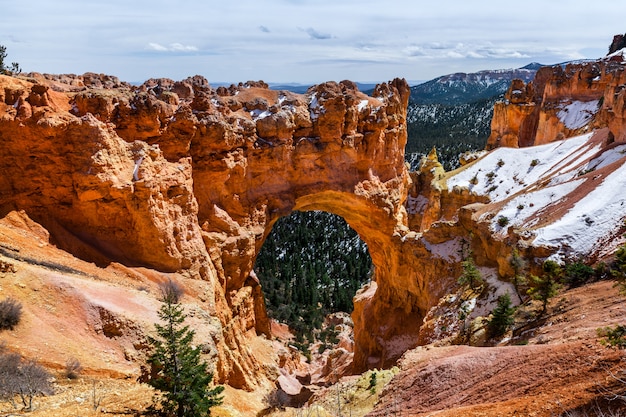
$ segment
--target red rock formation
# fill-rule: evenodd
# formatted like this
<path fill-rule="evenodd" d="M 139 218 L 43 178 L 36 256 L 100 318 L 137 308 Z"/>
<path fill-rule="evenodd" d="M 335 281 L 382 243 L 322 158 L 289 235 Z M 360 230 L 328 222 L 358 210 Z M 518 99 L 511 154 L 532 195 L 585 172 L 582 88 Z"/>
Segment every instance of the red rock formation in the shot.
<path fill-rule="evenodd" d="M 275 221 L 293 210 L 324 210 L 343 216 L 368 244 L 377 271 L 378 291 L 368 303 L 372 311 L 359 310 L 382 325 L 358 320 L 356 362 L 360 365 L 391 363 L 402 351 L 386 352 L 384 338 L 405 332 L 404 319 L 376 314 L 394 303 L 397 296 L 411 303 L 396 307 L 415 332 L 429 301 L 419 284 L 407 287 L 399 277 L 406 276 L 402 237 L 407 230 L 404 203 L 410 181 L 403 157 L 406 140 L 405 111 L 410 90 L 402 79 L 378 86 L 371 98 L 358 91 L 353 82 L 328 83 L 313 87 L 304 95 L 269 90 L 263 83 L 250 83 L 213 90 L 201 76 L 178 82 L 166 79 L 150 80 L 137 89 L 105 75 L 47 76 L 32 73 L 29 79 L 0 78 L 0 155 L 5 167 L 0 186 L 0 201 L 3 214 L 19 208 L 49 230 L 56 245 L 76 255 L 104 266 L 113 260 L 128 265 L 142 265 L 162 271 L 179 271 L 215 283 L 215 306 L 225 332 L 219 346 L 218 377 L 236 387 L 253 389 L 261 372 L 259 363 L 245 345 L 258 334 L 270 334 L 259 282 L 251 274 L 255 256 Z M 375 334 L 386 325 L 385 337 Z"/>
<path fill-rule="evenodd" d="M 222 333 L 214 338 L 217 345 L 217 379 L 238 388 L 253 389 L 267 378 L 278 378 L 277 369 L 267 366 L 258 340 L 272 332 L 263 306 L 262 285 L 252 272 L 254 260 L 274 222 L 294 210 L 323 210 L 342 216 L 367 244 L 376 270 L 375 280 L 355 296 L 353 370 L 389 366 L 426 336 L 419 334 L 428 311 L 457 284 L 462 239 L 471 240 L 477 264 L 504 271 L 511 241 L 495 237 L 479 215 L 497 211 L 498 205 L 460 185 L 447 189 L 445 174 L 433 153 L 426 158 L 420 172 L 409 174 L 404 159 L 408 86 L 402 79 L 378 86 L 371 97 L 359 92 L 351 81 L 314 86 L 304 95 L 269 90 L 263 82 L 213 89 L 204 78 L 196 76 L 179 82 L 155 78 L 136 88 L 104 75 L 52 76 L 33 75 L 22 79 L 0 76 L 0 215 L 19 210 L 49 231 L 51 242 L 76 256 L 103 265 L 143 266 L 164 272 L 178 272 L 206 283 L 208 313 L 219 320 Z M 518 147 L 547 142 L 600 126 L 608 126 L 615 141 L 625 140 L 622 58 L 584 66 L 541 70 L 532 86 L 514 83 L 507 95 L 510 104 L 496 108 L 489 147 L 505 145 Z M 603 97 L 601 108 L 579 127 L 567 128 L 565 110 L 573 102 L 590 103 Z M 536 257 L 548 256 L 548 249 L 533 249 Z"/>
<path fill-rule="evenodd" d="M 513 83 L 505 95 L 505 102 L 496 103 L 491 126 L 491 134 L 487 143 L 487 150 L 502 146 L 511 147 L 523 147 L 542 144 L 573 136 L 602 127 L 609 127 L 615 140 L 620 142 L 626 140 L 624 102 L 626 97 L 623 86 L 626 81 L 623 64 L 624 58 L 620 52 L 601 60 L 584 63 L 540 68 L 536 75 L 535 80 L 527 85 L 518 80 Z"/>

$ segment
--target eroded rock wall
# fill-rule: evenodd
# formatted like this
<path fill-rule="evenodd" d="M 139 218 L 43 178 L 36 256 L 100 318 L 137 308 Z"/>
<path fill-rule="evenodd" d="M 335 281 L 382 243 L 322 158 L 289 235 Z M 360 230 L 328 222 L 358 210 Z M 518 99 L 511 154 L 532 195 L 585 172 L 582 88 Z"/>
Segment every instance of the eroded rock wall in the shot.
<path fill-rule="evenodd" d="M 105 75 L 55 76 L 32 74 L 20 79 L 0 76 L 0 153 L 4 171 L 0 181 L 0 206 L 4 214 L 19 209 L 48 229 L 55 244 L 77 256 L 104 265 L 113 261 L 167 272 L 176 271 L 215 283 L 213 306 L 224 330 L 218 345 L 217 379 L 239 388 L 252 389 L 268 371 L 249 347 L 251 339 L 271 331 L 263 306 L 262 285 L 251 272 L 255 258 L 275 220 L 295 210 L 324 210 L 343 216 L 368 245 L 376 270 L 377 290 L 357 309 L 355 363 L 357 368 L 390 364 L 413 342 L 422 317 L 432 301 L 426 284 L 405 259 L 424 249 L 420 243 L 412 249 L 407 214 L 404 204 L 411 181 L 403 158 L 406 139 L 405 117 L 410 88 L 403 79 L 378 86 L 371 97 L 359 92 L 353 82 L 327 83 L 312 88 L 304 95 L 269 90 L 263 82 L 212 89 L 204 78 L 196 76 L 179 82 L 165 79 L 151 80 L 136 88 Z M 401 334 L 404 339 L 399 346 L 393 339 Z"/>
<path fill-rule="evenodd" d="M 491 128 L 491 133 L 487 143 L 487 150 L 499 147 L 524 147 L 543 144 L 585 133 L 598 128 L 609 127 L 613 139 L 618 142 L 626 141 L 625 116 L 624 104 L 626 99 L 624 88 L 626 80 L 623 51 L 618 51 L 602 60 L 540 68 L 532 82 L 526 84 L 519 80 L 514 81 L 505 95 L 505 100 L 495 104 Z"/>

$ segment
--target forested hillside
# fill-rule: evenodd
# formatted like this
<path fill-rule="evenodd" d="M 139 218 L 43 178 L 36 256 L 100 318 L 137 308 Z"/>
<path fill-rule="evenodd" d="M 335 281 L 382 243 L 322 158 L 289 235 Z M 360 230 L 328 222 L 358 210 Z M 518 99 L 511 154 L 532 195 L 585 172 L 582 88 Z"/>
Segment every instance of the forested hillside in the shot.
<path fill-rule="evenodd" d="M 286 323 L 293 329 L 299 342 L 313 342 L 314 329 L 319 329 L 326 315 L 337 311 L 352 312 L 352 299 L 358 289 L 369 278 L 372 263 L 366 245 L 341 217 L 324 212 L 314 211 L 312 212 L 294 212 L 289 216 L 281 219 L 275 224 L 256 261 L 255 270 L 263 286 L 268 313 L 274 319 Z"/>
<path fill-rule="evenodd" d="M 513 79 L 522 79 L 525 83 L 532 80 L 540 64 L 533 63 L 519 69 L 497 70 L 488 70 L 470 74 L 462 73 L 449 74 L 412 87 L 407 116 L 408 136 L 406 155 L 412 169 L 416 169 L 422 155 L 427 154 L 434 146 L 437 150 L 439 159 L 447 171 L 458 167 L 458 156 L 464 152 L 483 149 L 489 135 L 494 103 L 502 98 Z"/>
<path fill-rule="evenodd" d="M 411 164 L 412 170 L 416 170 L 421 156 L 428 153 L 433 147 L 437 148 L 439 159 L 446 170 L 454 169 L 458 164 L 458 155 L 468 151 L 473 151 L 483 149 L 490 132 L 490 123 L 493 113 L 494 102 L 502 96 L 500 95 L 494 97 L 470 103 L 464 103 L 452 106 L 440 104 L 409 104 L 407 117 L 408 123 L 408 140 L 406 150 L 407 159 Z"/>

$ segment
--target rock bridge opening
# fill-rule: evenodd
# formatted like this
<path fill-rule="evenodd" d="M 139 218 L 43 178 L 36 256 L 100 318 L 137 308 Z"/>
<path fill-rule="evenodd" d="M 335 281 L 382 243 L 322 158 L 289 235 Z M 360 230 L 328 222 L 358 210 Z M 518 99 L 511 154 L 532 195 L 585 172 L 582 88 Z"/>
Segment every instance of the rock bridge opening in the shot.
<path fill-rule="evenodd" d="M 320 331 L 325 319 L 329 314 L 341 312 L 351 314 L 353 307 L 352 300 L 358 289 L 372 277 L 372 263 L 367 246 L 341 216 L 321 211 L 294 211 L 288 216 L 280 218 L 273 226 L 256 259 L 254 270 L 260 281 L 265 298 L 268 316 L 281 323 L 287 324 L 294 335 L 296 343 L 304 349 L 310 344 L 319 341 L 325 346 L 334 339 L 330 333 Z"/>

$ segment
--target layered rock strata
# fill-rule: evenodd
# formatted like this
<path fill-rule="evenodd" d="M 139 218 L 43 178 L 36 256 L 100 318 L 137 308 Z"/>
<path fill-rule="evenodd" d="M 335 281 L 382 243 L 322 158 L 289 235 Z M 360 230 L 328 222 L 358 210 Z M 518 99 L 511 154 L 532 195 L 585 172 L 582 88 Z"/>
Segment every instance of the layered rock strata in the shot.
<path fill-rule="evenodd" d="M 368 245 L 376 270 L 377 292 L 357 309 L 355 363 L 358 368 L 383 365 L 396 359 L 402 350 L 386 351 L 384 343 L 395 335 L 417 330 L 430 301 L 423 283 L 406 269 L 404 242 L 408 229 L 404 204 L 411 180 L 404 162 L 406 135 L 405 114 L 410 89 L 403 79 L 378 86 L 371 97 L 360 92 L 352 82 L 328 83 L 313 87 L 304 95 L 269 90 L 262 82 L 213 89 L 202 76 L 176 82 L 166 79 L 150 80 L 137 88 L 105 75 L 55 76 L 32 74 L 21 78 L 0 77 L 0 155 L 4 165 L 0 188 L 0 205 L 3 215 L 19 209 L 50 231 L 52 242 L 70 253 L 103 266 L 113 261 L 168 272 L 177 271 L 215 284 L 215 309 L 223 328 L 218 365 L 219 381 L 251 390 L 262 367 L 246 347 L 246 340 L 271 332 L 264 308 L 261 285 L 252 272 L 255 257 L 276 220 L 294 210 L 323 210 L 343 216 Z M 409 275 L 412 282 L 408 285 L 402 280 Z"/>
<path fill-rule="evenodd" d="M 543 144 L 589 132 L 594 129 L 606 127 L 610 129 L 611 140 L 622 142 L 626 141 L 625 117 L 626 81 L 623 50 L 619 50 L 601 60 L 540 68 L 533 81 L 527 84 L 520 80 L 515 80 L 505 95 L 505 101 L 496 103 L 491 126 L 491 133 L 487 143 L 487 149 L 493 149 L 497 147 L 524 147 Z"/>
<path fill-rule="evenodd" d="M 379 85 L 369 97 L 348 81 L 315 85 L 303 95 L 269 89 L 261 82 L 213 88 L 199 75 L 182 81 L 155 79 L 135 87 L 105 75 L 55 76 L 32 74 L 19 78 L 0 76 L 0 216 L 15 212 L 42 225 L 50 234 L 50 242 L 75 256 L 102 266 L 117 264 L 179 274 L 205 282 L 209 295 L 204 307 L 209 315 L 218 318 L 221 328 L 215 333 L 217 381 L 252 391 L 267 378 L 278 378 L 279 373 L 254 351 L 255 341 L 271 335 L 260 282 L 252 270 L 255 258 L 275 221 L 295 210 L 322 210 L 342 216 L 367 244 L 375 267 L 375 279 L 357 294 L 354 301 L 354 358 L 351 371 L 390 366 L 409 349 L 432 338 L 423 319 L 457 283 L 463 251 L 471 247 L 477 264 L 495 270 L 496 279 L 509 273 L 507 259 L 513 244 L 525 243 L 523 255 L 542 260 L 556 249 L 534 246 L 531 239 L 534 217 L 512 218 L 518 230 L 494 227 L 494 217 L 521 193 L 540 190 L 552 181 L 555 170 L 543 167 L 536 186 L 517 181 L 506 196 L 487 183 L 502 167 L 499 160 L 483 172 L 480 158 L 454 173 L 445 173 L 434 152 L 424 159 L 419 172 L 409 173 L 404 160 L 409 87 L 402 79 Z M 533 84 L 514 83 L 507 95 L 508 102 L 496 106 L 488 148 L 538 145 L 603 127 L 598 134 L 578 148 L 608 150 L 607 143 L 625 141 L 622 54 L 594 63 L 542 69 Z M 570 206 L 554 204 L 547 208 L 562 216 Z M 580 164 L 591 164 L 597 156 L 580 153 Z M 517 204 L 516 216 L 522 216 L 527 205 Z M 521 168 L 531 173 L 534 160 Z M 599 178 L 585 174 L 588 185 Z M 490 165 L 495 156 L 481 159 Z M 462 173 L 475 172 L 473 179 Z"/>

